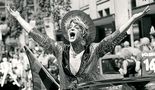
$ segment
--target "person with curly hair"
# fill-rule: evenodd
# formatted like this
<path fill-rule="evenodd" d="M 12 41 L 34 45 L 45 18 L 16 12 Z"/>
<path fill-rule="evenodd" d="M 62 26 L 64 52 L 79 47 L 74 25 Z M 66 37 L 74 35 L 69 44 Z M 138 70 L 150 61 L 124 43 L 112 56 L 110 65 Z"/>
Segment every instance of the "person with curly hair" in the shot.
<path fill-rule="evenodd" d="M 85 13 L 81 11 L 77 10 L 71 11 L 69 12 L 63 17 L 61 25 L 61 29 L 64 37 L 69 43 L 63 42 L 63 44 L 49 38 L 50 37 L 41 33 L 35 28 L 34 28 L 21 17 L 18 11 L 14 11 L 9 7 L 7 7 L 7 9 L 11 15 L 15 18 L 34 40 L 34 41 L 38 42 L 39 45 L 43 47 L 45 52 L 49 52 L 51 53 L 57 58 L 59 67 L 60 81 L 60 89 L 76 88 L 79 83 L 80 83 L 97 80 L 99 80 L 104 77 L 102 77 L 97 69 L 97 63 L 100 57 L 104 56 L 107 53 L 112 51 L 116 45 L 120 43 L 127 35 L 127 31 L 132 24 L 138 19 L 145 15 L 150 9 L 149 7 L 146 7 L 143 12 L 138 13 L 133 15 L 128 21 L 112 34 L 110 36 L 106 37 L 103 39 L 98 43 L 93 43 L 94 40 L 96 35 L 96 29 L 94 24 L 91 18 Z"/>

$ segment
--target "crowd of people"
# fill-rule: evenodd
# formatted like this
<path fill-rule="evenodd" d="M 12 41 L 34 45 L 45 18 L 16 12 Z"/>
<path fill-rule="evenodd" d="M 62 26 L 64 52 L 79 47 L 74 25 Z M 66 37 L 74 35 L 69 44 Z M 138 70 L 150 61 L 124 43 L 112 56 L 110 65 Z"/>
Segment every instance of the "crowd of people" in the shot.
<path fill-rule="evenodd" d="M 122 62 L 118 62 L 121 63 L 121 67 L 119 64 L 119 69 L 120 67 L 119 72 L 123 75 L 125 76 L 123 77 L 129 77 L 130 75 L 133 76 L 137 75 L 141 75 L 141 69 L 140 71 L 141 67 L 140 69 L 141 65 L 141 54 L 144 52 L 154 51 L 155 49 L 155 43 L 154 38 L 155 36 L 153 35 L 151 35 L 151 39 L 147 38 L 149 37 L 144 37 L 139 40 L 137 40 L 134 42 L 134 46 L 132 47 L 131 47 L 129 42 L 127 41 L 123 42 L 121 45 L 117 45 L 115 48 L 115 49 L 114 53 L 122 58 L 123 58 Z"/>
<path fill-rule="evenodd" d="M 2 55 L 2 60 L 0 62 L 0 85 L 1 85 L 0 89 L 5 90 L 33 90 L 32 76 L 29 62 L 24 50 L 22 48 L 15 52 L 13 51 L 9 51 L 9 53 L 5 54 Z M 31 49 L 35 56 L 39 61 L 42 65 L 43 64 L 46 69 L 56 78 L 58 78 L 58 74 L 59 72 L 57 64 L 57 61 L 55 57 L 54 56 L 50 54 L 44 53 L 42 48 L 38 46 L 36 47 Z"/>
<path fill-rule="evenodd" d="M 150 33 L 150 37 L 144 37 L 139 40 L 135 40 L 134 42 L 134 46 L 132 48 L 129 42 L 127 41 L 126 41 L 121 44 L 116 46 L 114 51 L 115 55 L 119 56 L 115 61 L 115 63 L 117 67 L 120 74 L 126 78 L 142 77 L 146 77 L 146 73 L 148 73 L 153 76 L 154 66 L 152 66 L 152 69 L 144 70 L 142 70 L 147 68 L 148 66 L 150 69 L 150 66 L 144 65 L 142 64 L 147 62 L 144 62 L 144 60 L 148 60 L 148 62 L 152 62 L 150 61 L 153 60 L 145 57 L 143 57 L 143 53 L 150 53 L 151 51 L 152 56 L 153 56 L 155 49 L 155 32 L 154 30 L 152 34 L 152 32 Z M 153 90 L 155 89 L 155 85 L 154 81 L 149 82 L 151 83 L 145 84 L 145 85 L 140 87 L 142 90 L 142 88 L 146 88 L 146 90 Z M 133 86 L 131 87 L 135 89 L 131 89 L 133 90 L 138 90 Z M 136 85 L 138 86 L 137 83 Z"/>
<path fill-rule="evenodd" d="M 12 51 L 8 54 L 3 54 L 2 59 L 0 63 L 0 78 L 1 88 L 7 88 L 7 84 L 11 84 L 14 85 L 14 88 L 22 90 L 32 90 L 32 77 L 29 62 L 27 57 L 23 49 L 21 49 L 16 53 Z M 150 39 L 146 37 L 141 38 L 139 41 L 137 39 L 134 43 L 134 47 L 131 47 L 129 42 L 127 41 L 123 42 L 121 45 L 117 45 L 115 48 L 114 52 L 115 54 L 120 56 L 121 58 L 120 62 L 115 63 L 118 64 L 120 74 L 121 74 L 125 77 L 136 77 L 141 76 L 140 56 L 139 55 L 143 52 L 154 51 L 155 49 L 155 39 L 154 41 L 155 36 L 152 34 Z M 49 70 L 50 73 L 53 74 L 54 77 L 58 78 L 59 76 L 59 72 L 56 58 L 53 55 L 53 54 L 44 53 L 43 47 L 37 46 L 36 47 L 31 49 L 31 50 L 37 58 L 42 65 Z"/>

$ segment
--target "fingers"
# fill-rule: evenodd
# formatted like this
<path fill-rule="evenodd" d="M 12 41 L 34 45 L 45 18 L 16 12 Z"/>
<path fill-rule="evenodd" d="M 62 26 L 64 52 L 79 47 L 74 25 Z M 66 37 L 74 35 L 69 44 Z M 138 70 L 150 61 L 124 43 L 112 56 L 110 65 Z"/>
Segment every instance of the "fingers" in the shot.
<path fill-rule="evenodd" d="M 145 13 L 149 12 L 150 10 L 150 6 L 148 6 L 142 11 Z"/>
<path fill-rule="evenodd" d="M 10 7 L 8 6 L 4 7 L 8 10 L 7 11 L 11 12 L 10 11 Z"/>
<path fill-rule="evenodd" d="M 11 6 L 6 6 L 6 8 L 8 11 L 10 13 L 15 12 L 9 7 Z"/>

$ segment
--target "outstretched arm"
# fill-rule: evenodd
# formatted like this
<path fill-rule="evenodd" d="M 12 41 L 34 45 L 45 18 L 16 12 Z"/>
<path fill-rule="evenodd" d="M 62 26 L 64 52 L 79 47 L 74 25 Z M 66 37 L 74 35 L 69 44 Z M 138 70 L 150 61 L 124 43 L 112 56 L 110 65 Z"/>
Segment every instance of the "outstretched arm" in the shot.
<path fill-rule="evenodd" d="M 27 32 L 30 32 L 33 28 L 28 22 L 23 19 L 18 11 L 16 11 L 12 10 L 8 5 L 6 8 L 11 15 L 16 19 L 17 19 L 17 20 L 21 25 Z"/>
<path fill-rule="evenodd" d="M 9 13 L 16 19 L 17 19 L 17 20 L 21 25 L 24 29 L 24 30 L 28 32 L 29 34 L 33 39 L 35 41 L 46 50 L 49 51 L 55 55 L 58 53 L 59 49 L 58 50 L 59 46 L 58 44 L 57 46 L 57 42 L 54 40 L 50 38 L 46 35 L 45 35 L 40 32 L 35 28 L 34 28 L 26 21 L 21 17 L 18 11 L 15 11 L 13 10 L 8 6 L 6 7 Z"/>
<path fill-rule="evenodd" d="M 135 14 L 123 25 L 121 26 L 119 30 L 120 32 L 121 33 L 128 30 L 131 25 L 137 20 L 144 16 L 146 14 L 147 14 L 148 11 L 150 11 L 150 7 L 148 5 L 142 12 Z"/>
<path fill-rule="evenodd" d="M 142 12 L 135 14 L 123 25 L 118 29 L 120 30 L 117 30 L 112 34 L 107 37 L 104 38 L 99 44 L 99 46 L 98 46 L 96 51 L 98 52 L 99 56 L 103 56 L 104 54 L 109 52 L 113 50 L 115 46 L 119 44 L 127 35 L 126 31 L 127 31 L 132 24 L 137 20 L 141 18 L 143 16 L 150 10 L 150 9 L 148 5 Z"/>
<path fill-rule="evenodd" d="M 142 17 L 146 14 L 148 14 L 146 13 L 150 11 L 150 7 L 148 5 L 143 11 L 135 14 L 125 23 L 118 29 L 120 30 L 117 30 L 112 34 L 108 36 L 105 38 L 103 39 L 107 40 L 111 39 L 119 33 L 117 32 L 121 33 L 126 32 L 134 22 Z"/>

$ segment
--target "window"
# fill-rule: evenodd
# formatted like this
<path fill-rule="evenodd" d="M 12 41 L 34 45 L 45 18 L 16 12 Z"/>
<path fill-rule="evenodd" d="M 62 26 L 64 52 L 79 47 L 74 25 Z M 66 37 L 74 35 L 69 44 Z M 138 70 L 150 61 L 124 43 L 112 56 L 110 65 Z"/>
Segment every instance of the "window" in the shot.
<path fill-rule="evenodd" d="M 136 6 L 136 0 L 131 0 L 132 8 L 135 8 Z"/>
<path fill-rule="evenodd" d="M 103 17 L 103 11 L 101 10 L 99 11 L 98 12 L 100 18 Z"/>
<path fill-rule="evenodd" d="M 0 6 L 5 6 L 5 3 L 4 2 L 0 2 Z"/>
<path fill-rule="evenodd" d="M 105 10 L 106 16 L 110 15 L 110 9 L 108 8 L 106 9 Z"/>

